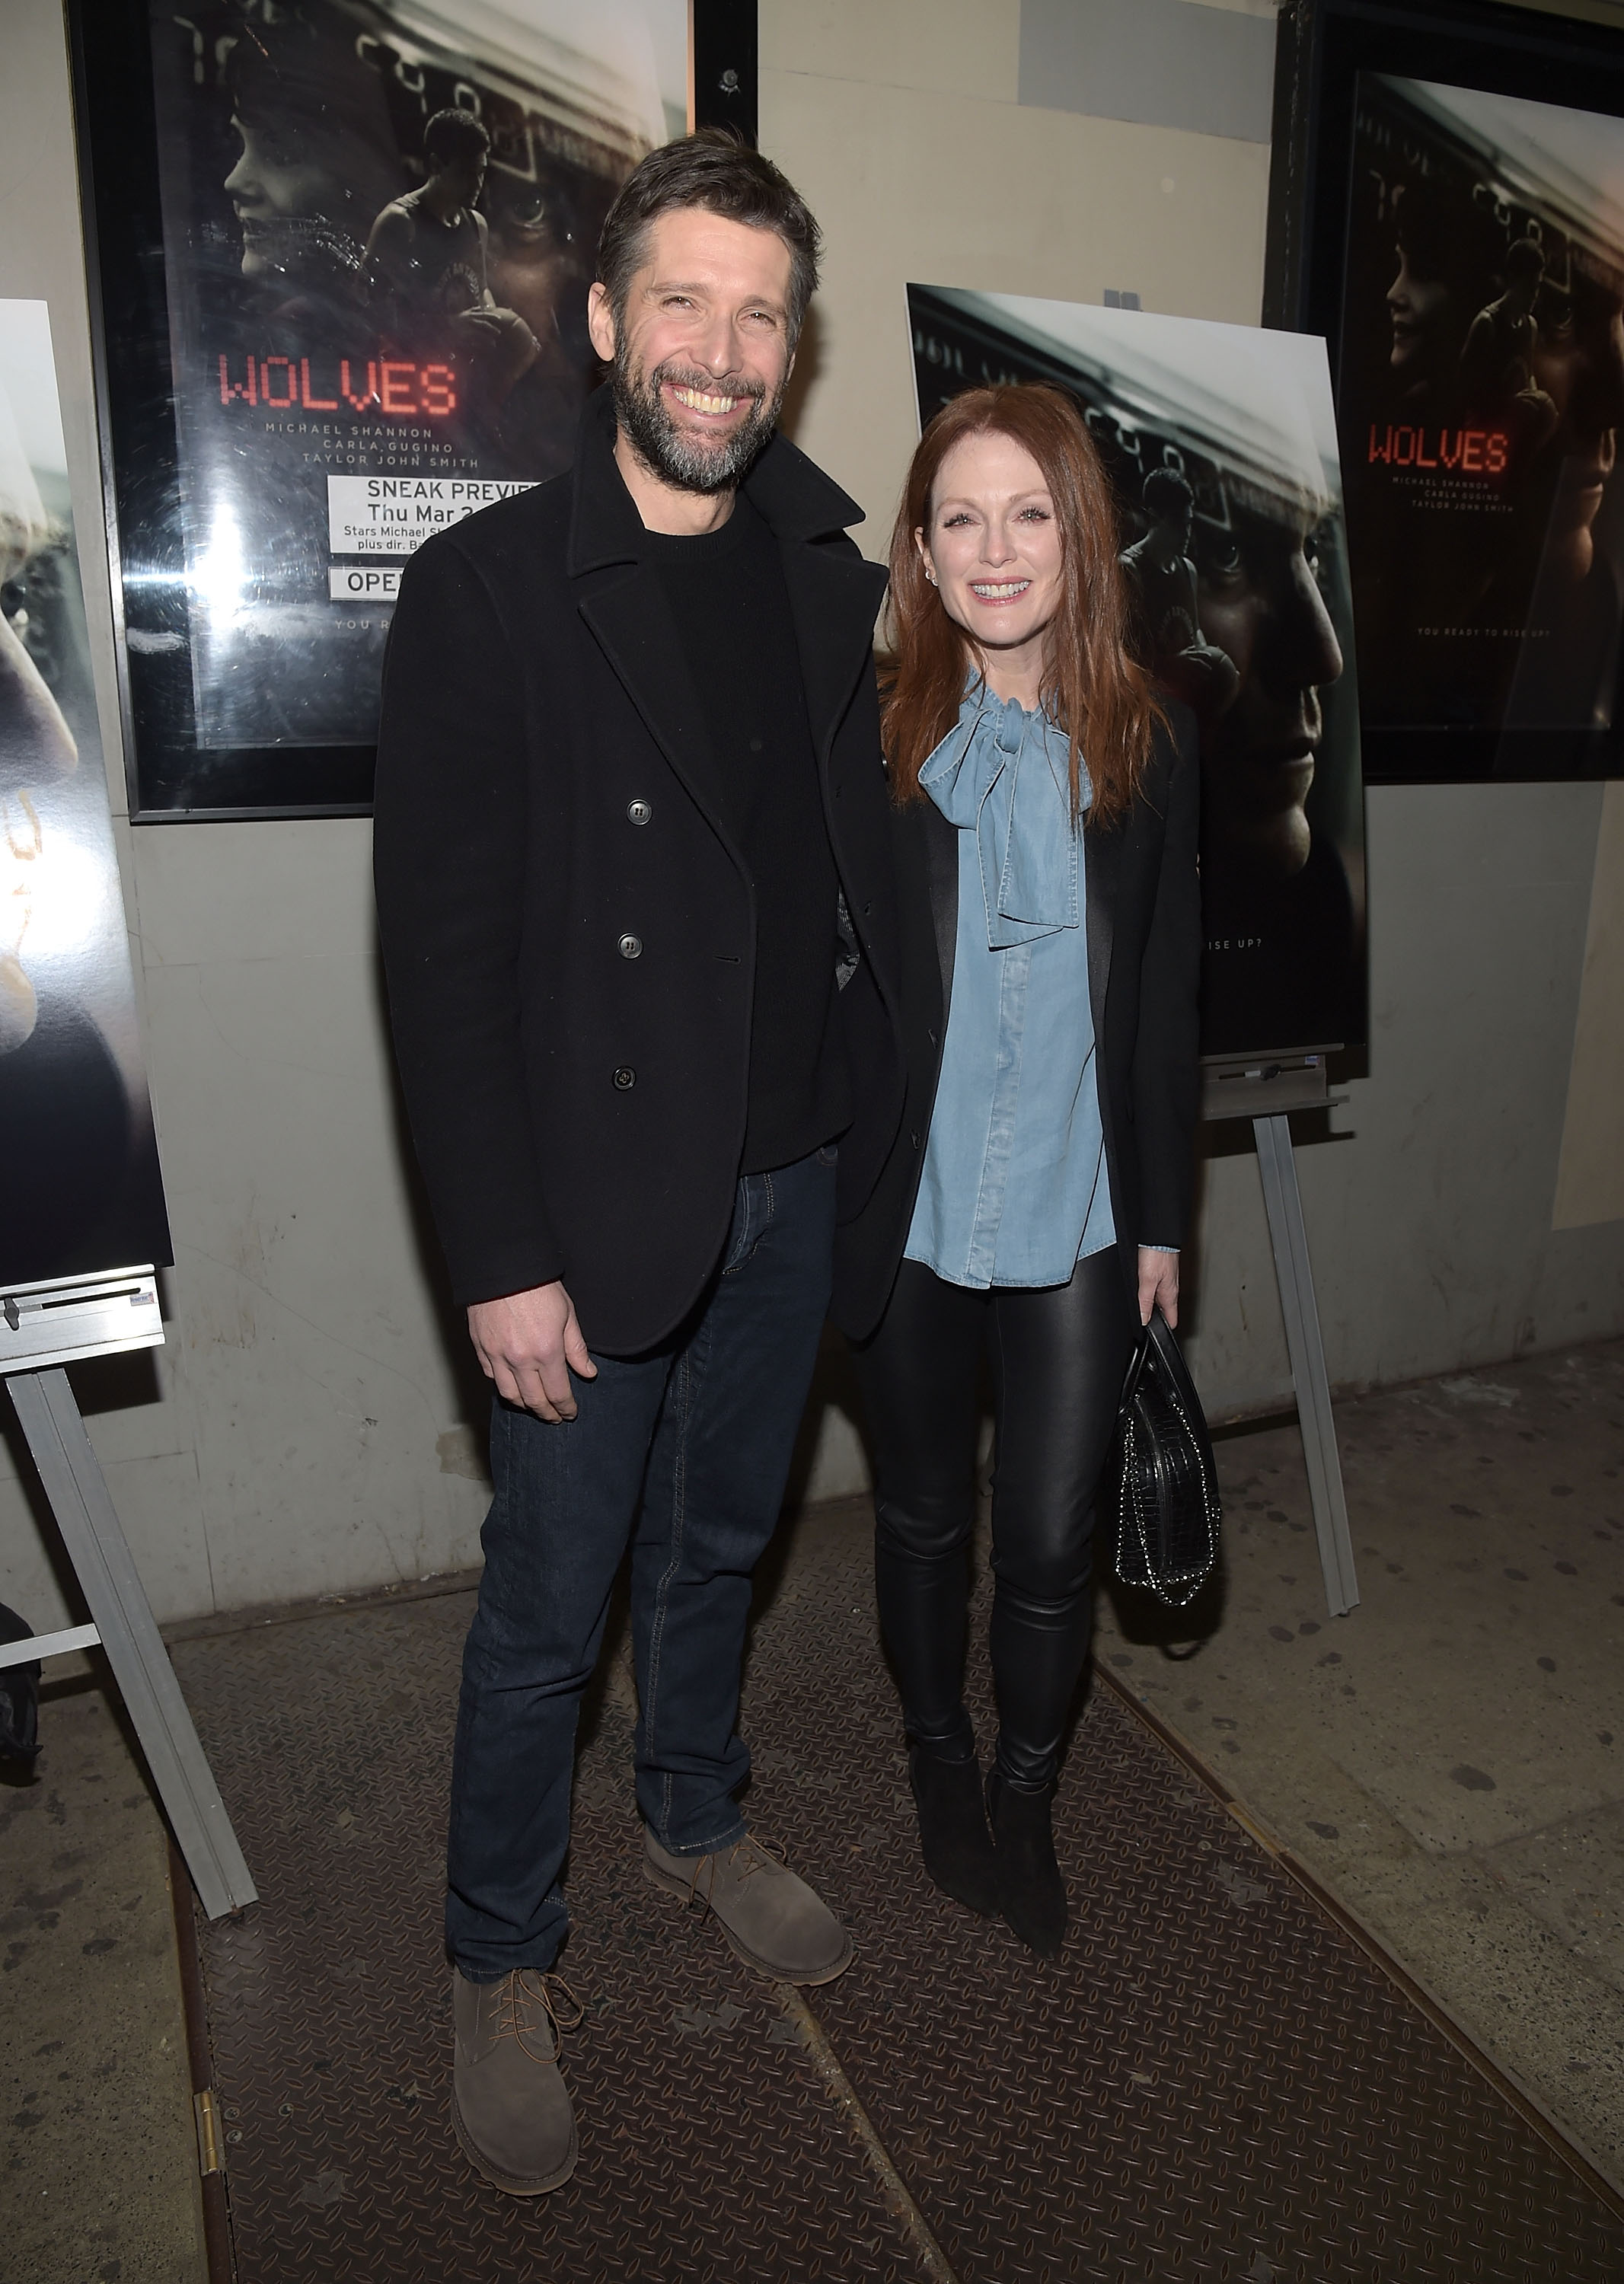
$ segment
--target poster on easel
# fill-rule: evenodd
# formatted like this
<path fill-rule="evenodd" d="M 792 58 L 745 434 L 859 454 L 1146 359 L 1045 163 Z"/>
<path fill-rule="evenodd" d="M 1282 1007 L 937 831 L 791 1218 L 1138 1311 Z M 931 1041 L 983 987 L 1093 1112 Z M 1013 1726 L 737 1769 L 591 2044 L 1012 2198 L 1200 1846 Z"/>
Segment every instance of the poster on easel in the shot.
<path fill-rule="evenodd" d="M 135 992 L 98 727 L 47 307 L 42 301 L 0 301 L 0 1289 L 173 1260 L 137 1026 Z"/>
<path fill-rule="evenodd" d="M 1363 802 L 1348 563 L 1335 420 L 1325 344 L 1318 339 L 1128 309 L 910 285 L 907 290 L 920 422 L 965 388 L 1001 382 L 1049 382 L 1078 401 L 1113 487 L 1143 661 L 1198 717 L 1202 769 L 1202 1054 L 1213 1059 L 1362 1044 L 1367 1036 Z"/>

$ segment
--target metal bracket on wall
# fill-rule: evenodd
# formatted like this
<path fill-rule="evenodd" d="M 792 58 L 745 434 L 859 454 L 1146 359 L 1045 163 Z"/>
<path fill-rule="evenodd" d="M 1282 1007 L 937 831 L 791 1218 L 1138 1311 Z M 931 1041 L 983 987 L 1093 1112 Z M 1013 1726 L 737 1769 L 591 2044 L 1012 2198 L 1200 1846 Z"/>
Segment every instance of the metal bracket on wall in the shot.
<path fill-rule="evenodd" d="M 1214 1060 L 1205 1065 L 1203 1115 L 1207 1119 L 1249 1116 L 1257 1152 L 1328 1607 L 1332 1615 L 1345 1615 L 1358 1604 L 1359 1596 L 1327 1373 L 1290 1128 L 1289 1111 L 1328 1107 L 1337 1099 L 1327 1092 L 1327 1057 L 1334 1049 L 1322 1048 L 1273 1059 Z"/>
<path fill-rule="evenodd" d="M 757 143 L 758 100 L 758 40 L 757 0 L 691 0 L 690 52 L 691 109 L 695 129 L 719 126 L 731 128 L 753 148 Z"/>
<path fill-rule="evenodd" d="M 0 1303 L 0 1368 L 93 1623 L 4 1644 L 0 1654 L 8 1667 L 98 1643 L 105 1654 L 168 1821 L 207 1915 L 213 1919 L 255 1901 L 257 1894 L 174 1671 L 62 1365 L 68 1358 L 157 1345 L 163 1338 L 152 1270 L 149 1267 L 62 1287 L 18 1287 Z"/>

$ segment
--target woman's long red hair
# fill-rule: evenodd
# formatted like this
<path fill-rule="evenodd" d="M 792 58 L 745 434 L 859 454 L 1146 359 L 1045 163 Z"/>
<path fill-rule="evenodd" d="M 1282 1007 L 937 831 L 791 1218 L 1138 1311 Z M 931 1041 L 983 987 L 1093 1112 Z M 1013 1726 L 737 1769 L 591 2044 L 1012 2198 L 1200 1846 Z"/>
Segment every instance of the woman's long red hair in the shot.
<path fill-rule="evenodd" d="M 894 798 L 902 805 L 922 798 L 918 770 L 958 717 L 967 665 L 984 665 L 969 637 L 949 617 L 925 571 L 913 535 L 930 529 L 933 494 L 941 465 L 956 445 L 977 434 L 998 433 L 1020 444 L 1038 465 L 1054 504 L 1061 538 L 1064 584 L 1041 693 L 1045 711 L 1069 737 L 1073 822 L 1080 817 L 1080 755 L 1085 755 L 1092 796 L 1088 818 L 1102 828 L 1120 818 L 1133 800 L 1161 714 L 1148 674 L 1128 653 L 1130 601 L 1114 502 L 1099 456 L 1074 403 L 1059 389 L 1043 385 L 1002 385 L 970 390 L 953 399 L 931 420 L 914 455 L 891 543 L 887 630 L 889 654 L 883 672 L 884 742 Z"/>

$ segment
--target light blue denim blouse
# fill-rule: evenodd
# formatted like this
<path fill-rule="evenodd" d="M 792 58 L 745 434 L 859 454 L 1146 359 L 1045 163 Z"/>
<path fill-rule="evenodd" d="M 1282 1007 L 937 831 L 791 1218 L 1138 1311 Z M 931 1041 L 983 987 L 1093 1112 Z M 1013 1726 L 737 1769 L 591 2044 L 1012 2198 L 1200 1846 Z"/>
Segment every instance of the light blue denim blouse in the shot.
<path fill-rule="evenodd" d="M 995 698 L 978 681 L 966 692 L 956 725 L 921 768 L 920 785 L 958 833 L 959 893 L 954 974 L 940 1078 L 906 1255 L 961 1287 L 1035 1287 L 1067 1283 L 1078 1260 L 1115 1240 L 1098 1098 L 1087 954 L 1086 870 L 1069 812 L 1067 739 L 1042 715 Z"/>

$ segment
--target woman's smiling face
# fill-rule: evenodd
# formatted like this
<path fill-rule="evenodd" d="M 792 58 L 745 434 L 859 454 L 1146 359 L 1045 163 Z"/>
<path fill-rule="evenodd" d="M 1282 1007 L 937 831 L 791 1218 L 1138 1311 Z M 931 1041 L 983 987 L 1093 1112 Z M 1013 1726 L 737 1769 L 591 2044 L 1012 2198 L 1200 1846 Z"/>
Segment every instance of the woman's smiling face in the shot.
<path fill-rule="evenodd" d="M 1039 464 L 1023 446 L 1001 432 L 987 431 L 964 438 L 943 459 L 933 494 L 928 528 L 916 530 L 915 542 L 949 615 L 983 653 L 1002 653 L 1012 664 L 1027 653 L 1037 656 L 1064 598 L 1064 567 L 1061 535 L 1053 501 Z"/>

